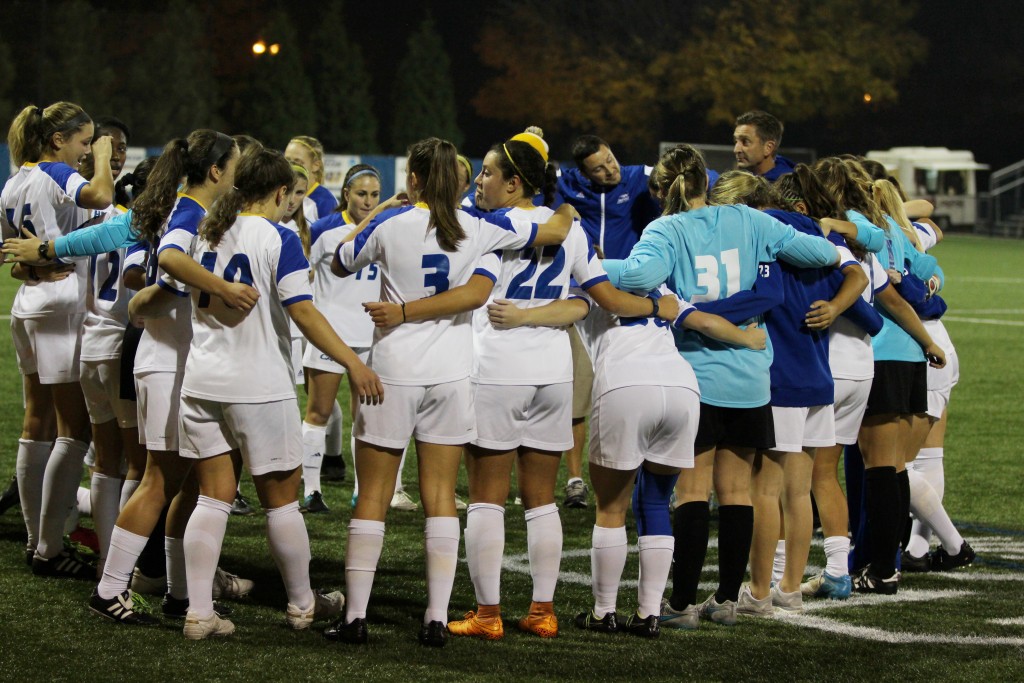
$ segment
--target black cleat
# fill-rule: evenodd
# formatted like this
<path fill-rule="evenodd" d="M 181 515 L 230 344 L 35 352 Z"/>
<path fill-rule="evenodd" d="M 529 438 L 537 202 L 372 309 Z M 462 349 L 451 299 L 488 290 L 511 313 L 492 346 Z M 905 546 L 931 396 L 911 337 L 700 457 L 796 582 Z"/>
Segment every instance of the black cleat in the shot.
<path fill-rule="evenodd" d="M 852 581 L 854 591 L 860 593 L 872 593 L 886 595 L 895 595 L 898 591 L 900 576 L 900 572 L 896 572 L 890 577 L 877 577 L 871 571 L 871 566 L 869 565 L 862 569 Z"/>
<path fill-rule="evenodd" d="M 339 455 L 325 455 L 322 461 L 321 468 L 321 479 L 325 481 L 342 482 L 346 479 L 346 464 L 343 456 Z"/>
<path fill-rule="evenodd" d="M 18 484 L 16 476 L 12 476 L 11 480 L 8 486 L 0 495 L 0 514 L 4 514 L 8 510 L 13 507 L 20 505 L 20 497 Z"/>
<path fill-rule="evenodd" d="M 161 611 L 165 617 L 175 619 L 184 619 L 187 615 L 190 602 L 188 598 L 182 599 L 178 599 L 169 593 L 164 596 L 161 606 Z M 233 610 L 229 607 L 214 601 L 214 612 L 218 617 L 225 618 L 231 615 Z"/>
<path fill-rule="evenodd" d="M 236 492 L 236 495 L 232 504 L 231 511 L 231 515 L 248 516 L 255 513 L 255 509 L 251 506 L 247 500 L 240 492 Z"/>
<path fill-rule="evenodd" d="M 603 633 L 615 633 L 619 631 L 619 627 L 616 613 L 612 612 L 606 613 L 600 620 L 594 613 L 592 609 L 588 611 L 578 614 L 574 620 L 576 627 L 585 630 Z"/>
<path fill-rule="evenodd" d="M 956 568 L 970 566 L 976 558 L 976 554 L 966 540 L 962 544 L 960 549 L 957 555 L 949 555 L 947 551 L 940 545 L 937 549 L 931 556 L 931 571 L 941 572 L 944 571 L 950 571 Z"/>
<path fill-rule="evenodd" d="M 149 626 L 157 624 L 159 620 L 147 614 L 135 611 L 135 607 L 131 590 L 126 590 L 109 600 L 101 598 L 96 590 L 94 590 L 88 604 L 91 611 L 100 616 L 110 621 L 121 624 L 135 626 Z"/>
<path fill-rule="evenodd" d="M 448 638 L 448 633 L 446 625 L 440 621 L 433 621 L 423 625 L 418 635 L 418 640 L 421 645 L 429 647 L 441 648 L 445 646 Z"/>
<path fill-rule="evenodd" d="M 320 491 L 313 491 L 310 495 L 305 497 L 301 507 L 302 511 L 312 514 L 329 513 L 329 508 L 326 504 Z"/>
<path fill-rule="evenodd" d="M 646 617 L 642 617 L 637 613 L 633 613 L 628 617 L 622 626 L 621 630 L 632 635 L 644 638 L 652 639 L 660 637 L 659 615 L 653 615 Z"/>
<path fill-rule="evenodd" d="M 566 508 L 582 509 L 587 507 L 589 490 L 586 484 L 581 480 L 577 480 L 571 483 L 565 485 L 565 490 L 566 495 L 562 506 Z"/>
<path fill-rule="evenodd" d="M 96 570 L 94 566 L 83 559 L 76 552 L 64 549 L 54 558 L 45 559 L 35 554 L 31 562 L 33 574 L 37 576 L 56 578 L 69 578 L 96 581 Z"/>
<path fill-rule="evenodd" d="M 324 630 L 323 634 L 325 638 L 331 641 L 351 644 L 364 645 L 368 643 L 368 631 L 366 619 L 362 618 L 357 618 L 346 624 L 344 615 Z"/>
<path fill-rule="evenodd" d="M 905 550 L 901 552 L 901 571 L 909 573 L 923 573 L 931 571 L 931 561 L 927 553 L 920 557 L 915 557 Z"/>

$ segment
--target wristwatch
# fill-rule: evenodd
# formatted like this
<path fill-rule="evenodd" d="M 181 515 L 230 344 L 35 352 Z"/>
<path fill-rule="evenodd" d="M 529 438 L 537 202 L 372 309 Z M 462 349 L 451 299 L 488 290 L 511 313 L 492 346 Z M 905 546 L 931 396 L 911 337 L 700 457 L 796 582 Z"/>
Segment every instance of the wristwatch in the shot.
<path fill-rule="evenodd" d="M 49 248 L 49 241 L 42 241 L 38 248 L 38 253 L 39 259 L 43 261 L 47 261 L 51 260 L 48 254 Z"/>

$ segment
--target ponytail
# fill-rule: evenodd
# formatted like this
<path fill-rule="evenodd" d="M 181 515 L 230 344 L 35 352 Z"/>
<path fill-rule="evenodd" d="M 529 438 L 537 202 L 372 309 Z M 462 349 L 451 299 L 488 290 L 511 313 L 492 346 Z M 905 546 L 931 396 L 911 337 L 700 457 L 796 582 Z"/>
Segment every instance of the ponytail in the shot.
<path fill-rule="evenodd" d="M 158 157 L 148 157 L 139 162 L 133 171 L 122 175 L 115 185 L 115 203 L 124 206 L 130 206 L 134 199 L 142 193 L 146 186 L 149 175 Z"/>
<path fill-rule="evenodd" d="M 283 187 L 289 192 L 293 189 L 295 181 L 295 171 L 281 153 L 261 147 L 251 149 L 239 160 L 235 175 L 234 186 L 224 196 L 220 197 L 200 225 L 199 234 L 215 250 L 223 236 L 233 225 L 239 213 L 244 206 L 256 203 Z"/>
<path fill-rule="evenodd" d="M 456 206 L 459 195 L 459 184 L 457 166 L 457 151 L 453 143 L 437 138 L 428 138 L 412 145 L 408 151 L 408 167 L 410 172 L 415 173 L 423 188 L 419 197 L 428 204 L 430 213 L 428 228 L 435 228 L 439 245 L 445 251 L 457 251 L 459 244 L 467 237 L 458 219 Z"/>
<path fill-rule="evenodd" d="M 893 219 L 916 249 L 923 252 L 923 248 L 916 230 L 906 213 L 902 200 L 895 186 L 887 178 L 873 181 L 872 188 L 872 193 L 875 200 L 881 209 L 886 214 Z"/>
<path fill-rule="evenodd" d="M 65 134 L 76 131 L 92 121 L 89 115 L 77 104 L 62 101 L 52 104 L 44 110 L 34 105 L 29 105 L 22 109 L 12 122 L 8 135 L 8 143 L 12 161 L 18 166 L 39 160 L 52 143 L 52 136 L 58 133 Z"/>
<path fill-rule="evenodd" d="M 663 215 L 671 215 L 689 210 L 690 206 L 689 201 L 707 193 L 707 173 L 705 161 L 700 151 L 689 145 L 678 145 L 663 154 L 652 172 L 648 182 L 650 190 L 664 204 Z"/>

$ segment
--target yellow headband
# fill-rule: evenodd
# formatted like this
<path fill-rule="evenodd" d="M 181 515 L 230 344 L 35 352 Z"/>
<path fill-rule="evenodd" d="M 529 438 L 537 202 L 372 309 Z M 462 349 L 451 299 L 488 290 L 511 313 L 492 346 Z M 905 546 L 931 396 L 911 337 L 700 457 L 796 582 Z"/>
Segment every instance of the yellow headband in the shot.
<path fill-rule="evenodd" d="M 289 142 L 294 142 L 306 147 L 308 149 L 314 154 L 317 159 L 322 159 L 322 152 L 318 150 L 310 144 L 299 138 L 294 138 Z"/>
<path fill-rule="evenodd" d="M 466 169 L 467 173 L 467 177 L 472 181 L 473 177 L 472 167 L 471 163 L 468 158 L 460 154 L 461 155 L 457 155 L 457 159 L 458 163 L 462 165 Z"/>
<path fill-rule="evenodd" d="M 519 168 L 513 159 L 505 143 L 502 146 L 508 160 L 512 165 L 517 174 L 520 178 L 525 188 L 531 191 L 535 190 L 532 185 L 527 179 L 526 177 Z"/>
<path fill-rule="evenodd" d="M 524 142 L 536 150 L 546 164 L 549 157 L 549 147 L 545 140 L 536 134 L 529 132 L 525 132 L 513 136 L 509 141 L 517 141 Z"/>
<path fill-rule="evenodd" d="M 299 175 L 308 180 L 309 176 L 308 170 L 303 166 L 299 164 L 291 164 L 291 167 L 296 174 Z"/>

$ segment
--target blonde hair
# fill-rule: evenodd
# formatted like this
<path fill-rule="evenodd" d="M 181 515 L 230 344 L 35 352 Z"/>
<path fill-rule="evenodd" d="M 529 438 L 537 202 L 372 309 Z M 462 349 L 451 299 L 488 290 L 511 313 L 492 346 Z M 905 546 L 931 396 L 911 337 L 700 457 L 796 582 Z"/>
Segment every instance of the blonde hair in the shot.
<path fill-rule="evenodd" d="M 309 223 L 305 217 L 304 212 L 303 202 L 300 201 L 297 208 L 292 217 L 296 224 L 305 255 L 308 257 L 311 244 L 311 235 Z M 292 163 L 291 167 L 295 175 L 295 180 L 304 179 L 307 183 L 307 192 L 308 188 L 309 174 L 307 169 L 300 164 Z"/>
<path fill-rule="evenodd" d="M 295 142 L 305 147 L 311 151 L 315 160 L 319 165 L 319 169 L 310 169 L 312 180 L 316 183 L 322 183 L 324 178 L 324 148 L 321 142 L 315 138 L 310 136 L 300 135 L 292 138 L 289 142 Z"/>
<path fill-rule="evenodd" d="M 707 173 L 705 161 L 700 151 L 689 145 L 677 145 L 663 154 L 652 171 L 648 183 L 650 189 L 664 204 L 663 215 L 670 215 L 687 211 L 690 207 L 689 201 L 707 193 Z"/>
<path fill-rule="evenodd" d="M 814 172 L 825 187 L 832 195 L 843 212 L 854 210 L 863 214 L 871 223 L 880 228 L 888 231 L 888 225 L 883 213 L 871 193 L 871 180 L 862 167 L 854 161 L 841 159 L 836 156 L 818 160 L 814 167 Z"/>
<path fill-rule="evenodd" d="M 903 232 L 918 251 L 924 251 L 917 232 L 905 211 L 901 197 L 896 187 L 887 178 L 873 181 L 872 188 L 872 196 L 882 210 L 897 223 Z"/>
<path fill-rule="evenodd" d="M 48 147 L 52 145 L 52 136 L 57 133 L 64 134 L 75 131 L 92 120 L 82 107 L 74 103 L 61 101 L 42 109 L 34 105 L 29 105 L 22 109 L 12 122 L 8 135 L 8 143 L 12 160 L 17 167 L 29 162 L 35 162 L 39 160 Z"/>
<path fill-rule="evenodd" d="M 733 170 L 722 174 L 711 190 L 709 196 L 709 203 L 716 205 L 742 204 L 755 208 L 776 208 L 780 203 L 776 194 L 770 184 L 765 178 L 740 170 Z"/>

